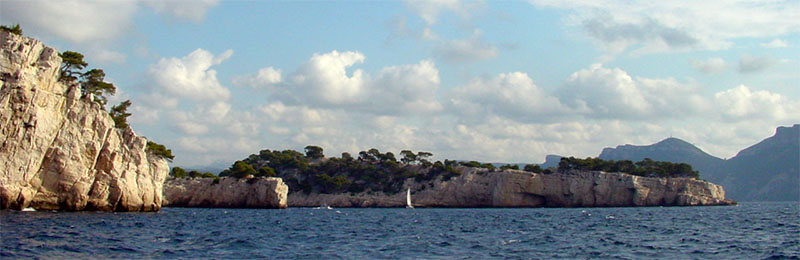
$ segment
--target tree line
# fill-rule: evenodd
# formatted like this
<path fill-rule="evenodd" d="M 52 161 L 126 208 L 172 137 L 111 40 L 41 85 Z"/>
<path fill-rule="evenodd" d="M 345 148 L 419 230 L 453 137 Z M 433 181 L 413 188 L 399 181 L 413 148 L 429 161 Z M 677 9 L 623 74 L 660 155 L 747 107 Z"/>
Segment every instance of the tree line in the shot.
<path fill-rule="evenodd" d="M 676 163 L 661 161 L 655 161 L 647 157 L 641 161 L 635 163 L 629 160 L 621 160 L 617 161 L 611 160 L 604 160 L 597 158 L 591 158 L 581 159 L 573 157 L 563 157 L 559 162 L 558 171 L 579 170 L 599 171 L 610 172 L 618 172 L 647 177 L 678 177 L 699 178 L 699 172 L 692 169 L 691 165 L 684 163 Z"/>

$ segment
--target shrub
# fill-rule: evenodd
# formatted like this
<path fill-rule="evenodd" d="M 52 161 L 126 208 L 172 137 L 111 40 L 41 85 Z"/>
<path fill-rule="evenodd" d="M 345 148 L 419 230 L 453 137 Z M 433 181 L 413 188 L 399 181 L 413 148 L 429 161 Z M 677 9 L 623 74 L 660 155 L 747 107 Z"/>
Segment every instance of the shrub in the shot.
<path fill-rule="evenodd" d="M 0 25 L 0 30 L 7 31 L 7 32 L 21 36 L 23 35 L 23 32 L 19 24 L 17 24 L 13 26 Z"/>
<path fill-rule="evenodd" d="M 148 140 L 147 145 L 147 151 L 148 151 L 170 162 L 175 158 L 172 154 L 171 150 L 166 148 L 165 146 Z"/>

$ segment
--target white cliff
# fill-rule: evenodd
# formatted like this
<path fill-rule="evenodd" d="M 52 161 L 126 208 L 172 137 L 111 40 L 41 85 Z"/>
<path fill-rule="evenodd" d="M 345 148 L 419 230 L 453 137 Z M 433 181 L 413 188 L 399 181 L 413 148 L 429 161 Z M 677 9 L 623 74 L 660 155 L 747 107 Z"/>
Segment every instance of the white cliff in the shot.
<path fill-rule="evenodd" d="M 288 186 L 284 184 L 281 178 L 243 178 L 223 177 L 218 180 L 211 178 L 169 178 L 164 187 L 164 199 L 163 206 L 168 207 L 205 207 L 216 208 L 220 207 L 229 208 L 287 208 L 287 200 Z"/>
<path fill-rule="evenodd" d="M 61 59 L 55 49 L 45 46 L 37 40 L 12 34 L 2 31 L 0 35 L 0 133 L 0 208 L 22 209 L 28 207 L 39 209 L 73 210 L 134 211 L 156 211 L 161 208 L 162 186 L 168 172 L 167 161 L 146 151 L 146 138 L 137 136 L 131 128 L 118 129 L 109 115 L 100 105 L 90 100 L 91 96 L 81 97 L 80 87 L 76 84 L 66 85 L 58 81 Z"/>
<path fill-rule="evenodd" d="M 412 202 L 415 207 L 599 207 L 622 206 L 679 206 L 730 205 L 736 202 L 725 199 L 725 192 L 721 186 L 705 181 L 687 178 L 657 178 L 643 177 L 620 173 L 613 173 L 590 171 L 573 171 L 565 173 L 539 174 L 515 170 L 497 171 L 475 168 L 457 167 L 462 174 L 447 181 L 436 181 L 432 187 L 410 181 L 405 184 L 412 189 Z M 289 207 L 307 207 L 325 204 L 335 207 L 405 207 L 405 193 L 387 195 L 382 193 L 336 194 L 327 194 L 294 192 L 289 195 Z"/>

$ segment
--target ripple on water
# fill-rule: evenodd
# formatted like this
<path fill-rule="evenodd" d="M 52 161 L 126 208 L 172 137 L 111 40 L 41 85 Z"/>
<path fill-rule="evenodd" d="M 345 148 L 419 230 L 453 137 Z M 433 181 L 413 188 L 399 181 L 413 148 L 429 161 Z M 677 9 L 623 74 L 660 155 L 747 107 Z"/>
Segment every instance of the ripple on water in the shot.
<path fill-rule="evenodd" d="M 0 211 L 1 259 L 30 258 L 145 258 L 166 259 L 185 258 L 374 259 L 378 258 L 473 259 L 500 258 L 700 258 L 797 259 L 800 248 L 797 235 L 800 231 L 800 221 L 797 216 L 799 203 L 755 204 L 742 203 L 737 207 L 653 208 L 515 209 L 335 209 L 340 212 L 299 208 L 283 210 L 166 208 L 155 214 L 127 213 L 88 213 L 34 212 L 28 214 L 12 211 Z"/>

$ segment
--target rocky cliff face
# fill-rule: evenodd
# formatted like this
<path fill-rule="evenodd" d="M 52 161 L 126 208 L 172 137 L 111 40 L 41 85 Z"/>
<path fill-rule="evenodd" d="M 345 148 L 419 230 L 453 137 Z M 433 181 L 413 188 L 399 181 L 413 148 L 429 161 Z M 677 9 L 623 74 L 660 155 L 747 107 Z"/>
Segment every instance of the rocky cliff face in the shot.
<path fill-rule="evenodd" d="M 288 186 L 279 178 L 258 178 L 242 179 L 223 177 L 216 183 L 212 178 L 169 178 L 164 187 L 164 198 L 163 205 L 169 207 L 214 207 L 237 208 L 287 208 Z"/>
<path fill-rule="evenodd" d="M 165 160 L 146 151 L 146 139 L 136 136 L 132 129 L 117 129 L 106 111 L 89 97 L 82 97 L 78 84 L 66 85 L 58 82 L 61 59 L 55 49 L 45 46 L 37 40 L 0 31 L 0 149 L 0 208 L 22 209 L 28 207 L 39 209 L 70 210 L 139 211 L 157 211 L 161 208 L 162 185 L 168 172 L 168 166 Z"/>
<path fill-rule="evenodd" d="M 412 190 L 412 205 L 422 207 L 596 207 L 619 206 L 688 206 L 711 205 L 730 205 L 736 203 L 725 199 L 725 193 L 722 187 L 705 181 L 685 178 L 652 178 L 616 173 L 577 171 L 553 174 L 538 174 L 513 170 L 490 172 L 484 169 L 458 167 L 463 174 L 448 181 L 435 182 L 432 188 L 424 184 L 406 183 Z M 405 207 L 405 192 L 393 195 L 375 194 L 305 194 L 296 192 L 289 195 L 289 206 L 307 207 L 325 204 L 335 207 Z"/>

